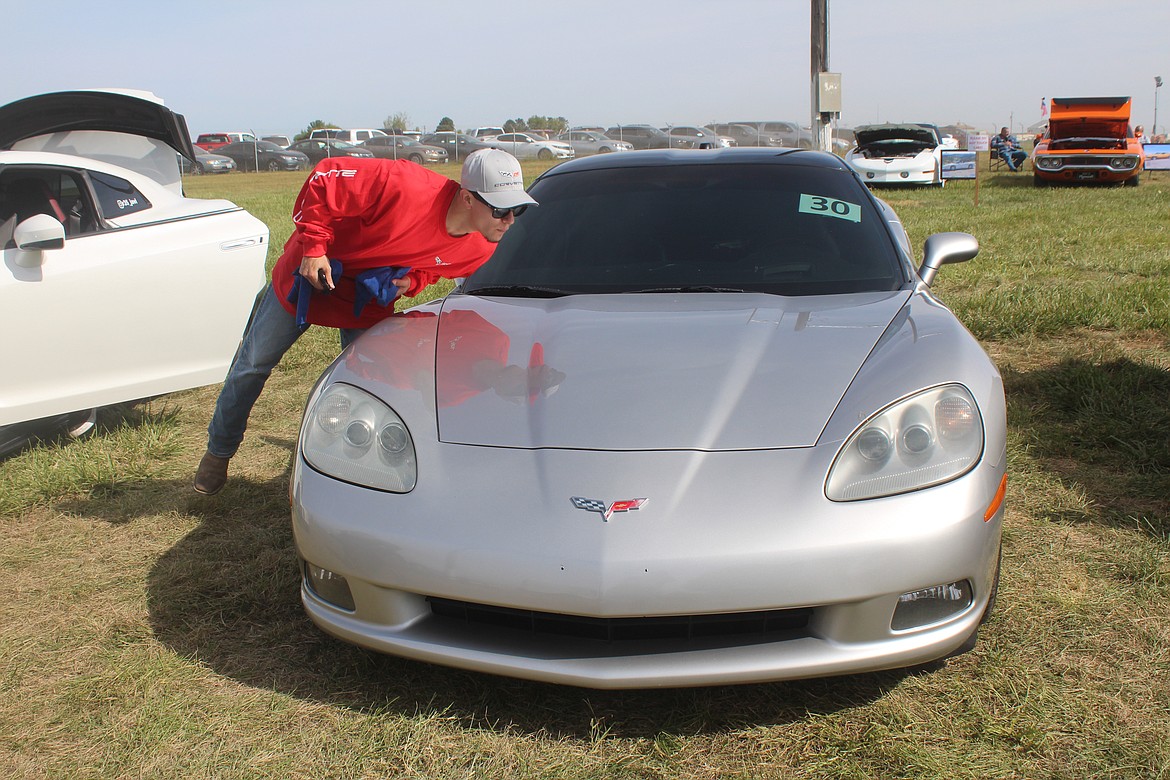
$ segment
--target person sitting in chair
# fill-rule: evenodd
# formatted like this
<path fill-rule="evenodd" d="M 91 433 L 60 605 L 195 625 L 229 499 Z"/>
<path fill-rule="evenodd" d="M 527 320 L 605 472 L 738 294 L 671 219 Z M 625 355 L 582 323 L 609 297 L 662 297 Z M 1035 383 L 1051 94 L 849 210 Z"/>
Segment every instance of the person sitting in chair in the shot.
<path fill-rule="evenodd" d="M 1019 170 L 1028 155 L 1025 151 L 1021 149 L 1015 136 L 1009 133 L 1009 129 L 1005 125 L 997 135 L 992 137 L 991 141 L 992 151 L 1004 160 L 1010 170 L 1014 172 Z"/>

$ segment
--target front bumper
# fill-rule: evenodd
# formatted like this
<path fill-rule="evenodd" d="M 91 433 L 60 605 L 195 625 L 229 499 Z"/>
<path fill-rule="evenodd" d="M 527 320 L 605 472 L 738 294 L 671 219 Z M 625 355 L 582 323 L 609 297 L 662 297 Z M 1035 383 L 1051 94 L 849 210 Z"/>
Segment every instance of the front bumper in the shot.
<path fill-rule="evenodd" d="M 355 608 L 339 608 L 302 583 L 302 601 L 316 625 L 346 641 L 404 657 L 502 675 L 597 688 L 688 686 L 793 679 L 903 667 L 947 656 L 975 633 L 988 600 L 998 556 L 1002 508 L 987 522 L 983 517 L 1004 472 L 985 464 L 956 482 L 898 497 L 853 503 L 830 503 L 822 493 L 823 455 L 805 450 L 746 453 L 608 453 L 498 450 L 444 445 L 445 474 L 470 475 L 460 486 L 421 481 L 414 492 L 400 496 L 346 485 L 314 471 L 297 458 L 293 478 L 293 531 L 301 558 L 346 578 Z M 613 640 L 500 623 L 490 624 L 453 618 L 449 609 L 433 609 L 432 597 L 481 607 L 600 619 L 729 615 L 779 610 L 803 613 L 805 622 L 776 631 Z M 956 581 L 970 583 L 972 601 L 940 621 L 900 631 L 890 627 L 900 594 Z M 570 495 L 615 499 L 636 495 L 655 497 L 641 509 L 609 517 L 573 507 Z"/>

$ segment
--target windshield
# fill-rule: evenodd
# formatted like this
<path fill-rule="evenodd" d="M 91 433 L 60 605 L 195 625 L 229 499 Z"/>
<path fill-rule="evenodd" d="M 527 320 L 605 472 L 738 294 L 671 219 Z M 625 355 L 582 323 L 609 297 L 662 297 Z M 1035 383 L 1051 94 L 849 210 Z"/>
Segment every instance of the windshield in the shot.
<path fill-rule="evenodd" d="M 530 193 L 541 203 L 516 220 L 490 260 L 465 282 L 464 292 L 498 294 L 512 288 L 554 294 L 593 293 L 751 291 L 793 296 L 895 290 L 906 281 L 890 236 L 871 196 L 850 173 L 791 165 L 730 164 L 686 165 L 591 170 L 546 176 L 534 184 Z"/>

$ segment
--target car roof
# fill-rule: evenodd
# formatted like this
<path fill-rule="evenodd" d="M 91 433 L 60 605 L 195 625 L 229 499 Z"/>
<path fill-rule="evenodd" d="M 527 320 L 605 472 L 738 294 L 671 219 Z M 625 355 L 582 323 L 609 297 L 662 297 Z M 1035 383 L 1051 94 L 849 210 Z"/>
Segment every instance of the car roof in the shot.
<path fill-rule="evenodd" d="M 708 150 L 637 150 L 622 154 L 604 155 L 594 155 L 567 160 L 542 174 L 539 178 L 586 170 L 687 165 L 734 164 L 772 164 L 810 166 L 830 170 L 838 170 L 853 175 L 853 171 L 840 157 L 826 152 L 794 148 L 754 147 L 733 147 Z"/>

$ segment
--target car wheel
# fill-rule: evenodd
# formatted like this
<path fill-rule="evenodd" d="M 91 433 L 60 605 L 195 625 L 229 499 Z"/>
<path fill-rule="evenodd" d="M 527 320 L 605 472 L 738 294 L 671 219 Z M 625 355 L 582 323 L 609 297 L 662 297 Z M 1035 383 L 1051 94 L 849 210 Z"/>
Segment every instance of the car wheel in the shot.
<path fill-rule="evenodd" d="M 422 156 L 417 154 L 413 154 L 409 156 L 409 160 L 417 164 L 422 164 L 423 160 Z"/>
<path fill-rule="evenodd" d="M 613 151 L 610 147 L 601 147 L 598 151 L 598 153 L 609 153 Z"/>
<path fill-rule="evenodd" d="M 189 171 L 190 175 L 203 175 L 205 172 L 201 164 L 197 162 L 194 162 L 191 167 L 191 170 Z"/>
<path fill-rule="evenodd" d="M 542 160 L 548 160 L 552 158 L 552 153 L 547 149 L 541 149 L 538 154 L 538 158 Z"/>
<path fill-rule="evenodd" d="M 276 160 L 270 160 L 267 165 L 267 169 L 270 171 L 277 171 L 281 170 L 281 164 Z"/>
<path fill-rule="evenodd" d="M 1133 187 L 1137 187 L 1140 182 L 1140 175 L 1136 175 L 1124 181 L 1124 186 Z"/>

